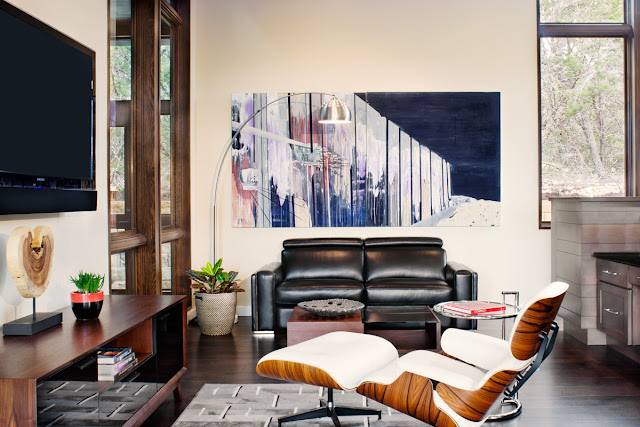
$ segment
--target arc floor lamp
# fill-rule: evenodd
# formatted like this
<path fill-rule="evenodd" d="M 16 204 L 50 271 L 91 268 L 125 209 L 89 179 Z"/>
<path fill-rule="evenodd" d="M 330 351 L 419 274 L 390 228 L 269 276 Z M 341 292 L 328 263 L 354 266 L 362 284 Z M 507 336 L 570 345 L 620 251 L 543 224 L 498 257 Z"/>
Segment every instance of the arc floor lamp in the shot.
<path fill-rule="evenodd" d="M 218 260 L 217 251 L 217 199 L 220 179 L 224 163 L 229 153 L 231 148 L 245 126 L 255 117 L 271 105 L 279 101 L 297 96 L 315 94 L 331 96 L 331 99 L 322 104 L 318 111 L 318 122 L 324 125 L 331 124 L 343 124 L 350 123 L 352 119 L 352 114 L 348 106 L 341 101 L 333 94 L 317 92 L 303 92 L 299 93 L 292 93 L 278 98 L 268 103 L 258 110 L 241 124 L 240 124 L 232 135 L 223 146 L 222 153 L 219 159 L 214 177 L 214 184 L 212 188 L 211 202 L 212 234 L 211 244 L 212 262 Z"/>

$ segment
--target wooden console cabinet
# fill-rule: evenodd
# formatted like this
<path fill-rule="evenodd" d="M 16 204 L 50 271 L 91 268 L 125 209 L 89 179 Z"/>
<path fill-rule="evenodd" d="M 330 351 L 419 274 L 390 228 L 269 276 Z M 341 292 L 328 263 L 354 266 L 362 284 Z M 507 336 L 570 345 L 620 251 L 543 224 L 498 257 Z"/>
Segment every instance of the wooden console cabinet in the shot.
<path fill-rule="evenodd" d="M 180 399 L 179 379 L 186 371 L 187 361 L 186 338 L 186 318 L 187 298 L 183 296 L 145 296 L 107 295 L 99 319 L 86 321 L 77 321 L 70 307 L 62 310 L 64 323 L 33 336 L 4 336 L 0 342 L 0 426 L 73 425 L 113 425 L 138 426 L 172 393 Z M 139 363 L 114 381 L 97 381 L 97 363 L 96 350 L 101 347 L 124 347 L 132 347 Z"/>

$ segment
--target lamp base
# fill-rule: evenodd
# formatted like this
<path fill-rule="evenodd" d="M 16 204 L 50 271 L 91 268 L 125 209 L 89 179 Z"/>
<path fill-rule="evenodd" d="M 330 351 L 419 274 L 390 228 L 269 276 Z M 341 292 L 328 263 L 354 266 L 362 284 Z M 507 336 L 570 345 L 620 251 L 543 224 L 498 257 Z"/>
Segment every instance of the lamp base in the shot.
<path fill-rule="evenodd" d="M 62 323 L 62 313 L 36 313 L 35 316 L 29 315 L 4 324 L 3 327 L 3 335 L 14 335 L 18 336 L 33 335 L 52 327 Z"/>

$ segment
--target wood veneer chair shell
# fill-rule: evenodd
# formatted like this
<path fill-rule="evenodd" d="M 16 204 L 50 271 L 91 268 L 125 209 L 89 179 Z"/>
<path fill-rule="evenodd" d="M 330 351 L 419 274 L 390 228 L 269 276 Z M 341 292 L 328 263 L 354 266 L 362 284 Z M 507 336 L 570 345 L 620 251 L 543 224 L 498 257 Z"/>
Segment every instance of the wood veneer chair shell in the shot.
<path fill-rule="evenodd" d="M 450 417 L 436 406 L 433 397 L 433 384 L 431 380 L 422 376 L 408 372 L 403 372 L 395 381 L 387 385 L 373 382 L 368 382 L 360 385 L 357 389 L 358 393 L 436 427 L 457 427 L 457 423 Z"/>
<path fill-rule="evenodd" d="M 325 371 L 307 364 L 278 360 L 268 360 L 259 363 L 256 368 L 256 372 L 262 376 L 277 379 L 303 383 L 325 387 L 329 387 L 334 389 L 343 390 L 343 388 Z"/>
<path fill-rule="evenodd" d="M 471 391 L 457 388 L 441 383 L 436 386 L 436 390 L 438 394 L 456 413 L 465 418 L 476 422 L 482 420 L 487 413 L 491 408 L 497 399 L 499 399 L 504 391 L 511 383 L 516 376 L 518 372 L 510 371 L 500 371 L 490 377 L 480 389 Z"/>
<path fill-rule="evenodd" d="M 511 351 L 514 357 L 520 360 L 527 360 L 534 356 L 538 351 L 542 343 L 539 337 L 540 332 L 548 333 L 562 302 L 564 293 L 556 297 L 538 300 L 534 303 L 525 311 L 517 324 L 511 339 Z"/>

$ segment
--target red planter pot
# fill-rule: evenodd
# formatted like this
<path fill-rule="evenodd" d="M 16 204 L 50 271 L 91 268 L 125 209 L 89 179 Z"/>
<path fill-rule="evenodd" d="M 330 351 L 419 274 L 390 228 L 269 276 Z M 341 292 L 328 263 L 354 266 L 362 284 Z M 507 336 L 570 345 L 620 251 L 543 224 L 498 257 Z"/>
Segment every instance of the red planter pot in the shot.
<path fill-rule="evenodd" d="M 82 320 L 94 319 L 98 317 L 102 308 L 104 297 L 103 291 L 95 293 L 83 293 L 75 292 L 71 293 L 71 301 L 72 309 L 77 319 Z"/>

